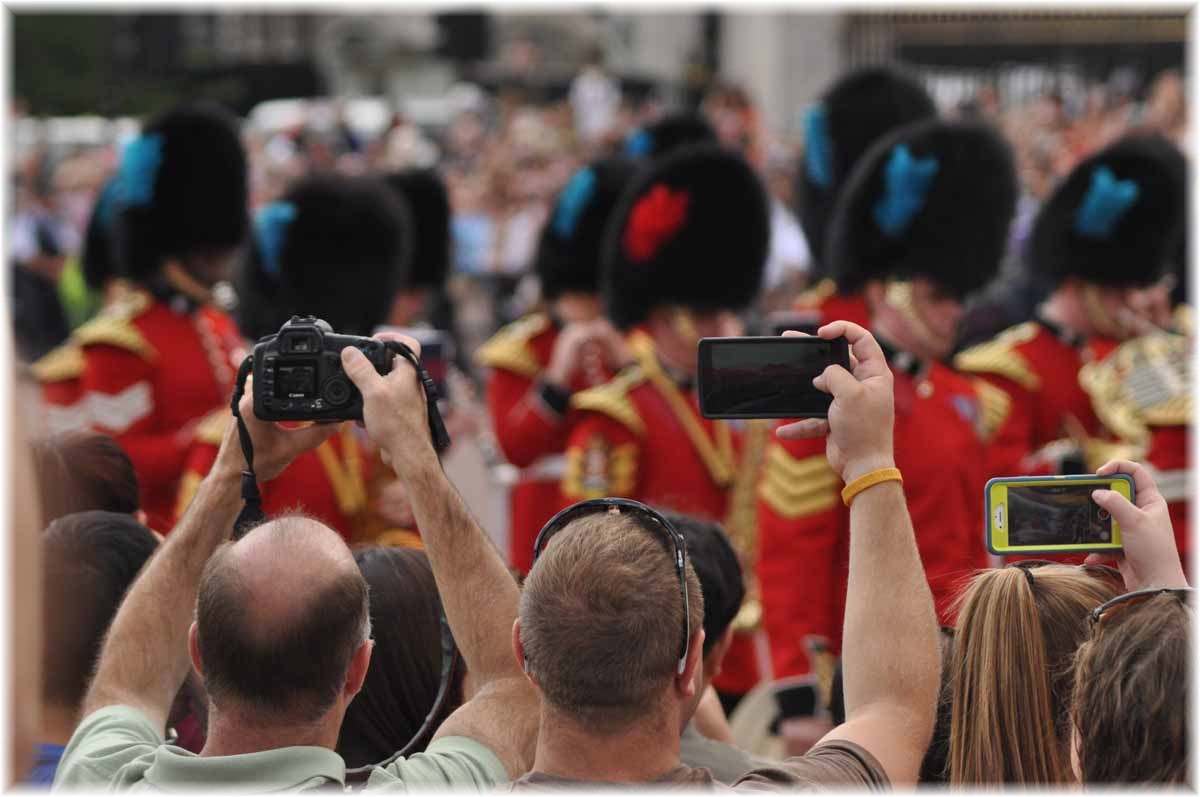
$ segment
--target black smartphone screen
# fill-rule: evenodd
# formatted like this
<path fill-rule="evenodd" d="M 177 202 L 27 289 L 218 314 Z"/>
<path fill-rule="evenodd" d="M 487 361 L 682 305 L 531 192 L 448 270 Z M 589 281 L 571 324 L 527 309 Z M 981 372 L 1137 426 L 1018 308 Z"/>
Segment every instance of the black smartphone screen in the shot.
<path fill-rule="evenodd" d="M 1009 484 L 1008 489 L 1009 546 L 1045 546 L 1075 544 L 1099 544 L 1112 542 L 1112 518 L 1092 500 L 1091 494 L 1099 485 L 1093 484 L 1033 485 Z"/>
<path fill-rule="evenodd" d="M 699 343 L 698 389 L 701 413 L 706 418 L 785 418 L 826 417 L 833 397 L 813 387 L 812 380 L 833 363 L 849 368 L 848 345 L 844 337 L 830 341 L 814 337 L 746 337 L 742 338 L 704 338 Z"/>

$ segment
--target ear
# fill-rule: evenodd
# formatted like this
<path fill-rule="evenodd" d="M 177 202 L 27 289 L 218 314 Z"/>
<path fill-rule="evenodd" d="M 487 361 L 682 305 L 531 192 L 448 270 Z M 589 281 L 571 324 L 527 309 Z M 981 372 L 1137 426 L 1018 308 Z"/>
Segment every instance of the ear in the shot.
<path fill-rule="evenodd" d="M 203 664 L 198 645 L 198 625 L 194 620 L 190 626 L 188 634 L 188 644 L 190 657 L 193 667 L 198 675 L 203 679 L 204 673 Z"/>
<path fill-rule="evenodd" d="M 697 692 L 697 676 L 702 665 L 703 655 L 703 644 L 705 636 L 704 629 L 700 628 L 693 636 L 689 643 L 688 653 L 683 672 L 675 676 L 675 687 L 680 697 L 687 699 L 694 697 Z"/>
<path fill-rule="evenodd" d="M 367 674 L 374 645 L 374 639 L 367 639 L 359 647 L 352 658 L 347 674 L 344 692 L 347 696 L 353 698 L 362 688 Z"/>
<path fill-rule="evenodd" d="M 514 653 L 526 676 L 530 683 L 536 686 L 537 682 L 532 672 L 526 657 L 520 634 L 520 619 L 519 617 L 514 620 L 512 628 L 512 641 Z"/>
<path fill-rule="evenodd" d="M 704 677 L 706 682 L 710 682 L 720 674 L 724 657 L 732 644 L 734 631 L 732 624 L 726 628 L 716 643 L 704 658 Z"/>

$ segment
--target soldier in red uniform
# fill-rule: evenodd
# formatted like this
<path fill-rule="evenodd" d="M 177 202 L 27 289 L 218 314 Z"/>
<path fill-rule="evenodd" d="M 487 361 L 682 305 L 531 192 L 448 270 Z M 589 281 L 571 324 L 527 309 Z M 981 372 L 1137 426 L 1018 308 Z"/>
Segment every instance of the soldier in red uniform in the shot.
<path fill-rule="evenodd" d="M 853 71 L 838 79 L 805 114 L 805 146 L 796 180 L 798 215 L 813 257 L 812 276 L 820 280 L 795 303 L 800 328 L 809 332 L 832 320 L 847 320 L 869 327 L 869 316 L 859 285 L 835 283 L 827 264 L 826 238 L 829 218 L 839 194 L 862 155 L 879 138 L 904 125 L 937 116 L 933 101 L 917 81 L 892 67 L 872 66 Z"/>
<path fill-rule="evenodd" d="M 735 434 L 730 425 L 700 417 L 694 385 L 697 343 L 700 337 L 728 334 L 733 312 L 747 307 L 757 295 L 762 281 L 769 238 L 769 205 L 760 180 L 741 157 L 710 144 L 680 149 L 643 171 L 627 191 L 616 216 L 608 227 L 603 283 L 607 314 L 619 327 L 627 331 L 636 362 L 604 385 L 574 394 L 570 404 L 579 414 L 566 444 L 566 472 L 561 485 L 566 502 L 602 496 L 623 496 L 722 522 L 735 538 L 743 524 L 733 497 L 741 471 Z M 716 686 L 725 693 L 742 694 L 760 677 L 747 635 L 735 636 L 733 660 L 728 655 Z"/>
<path fill-rule="evenodd" d="M 115 182 L 110 232 L 113 260 L 128 285 L 99 315 L 75 331 L 70 340 L 41 370 L 48 402 L 70 403 L 89 426 L 114 437 L 134 462 L 149 526 L 164 532 L 170 529 L 176 492 L 194 429 L 206 415 L 228 403 L 242 343 L 230 318 L 212 305 L 211 287 L 226 276 L 246 230 L 246 162 L 233 118 L 213 106 L 194 105 L 175 108 L 149 121 L 123 154 Z"/>
<path fill-rule="evenodd" d="M 239 272 L 237 321 L 241 330 L 250 340 L 274 333 L 293 315 L 314 315 L 328 322 L 337 333 L 367 336 L 387 317 L 397 285 L 401 285 L 410 253 L 412 229 L 408 208 L 380 179 L 329 175 L 304 178 L 292 186 L 280 200 L 261 207 L 255 218 L 253 251 Z M 367 449 L 354 424 L 344 424 L 341 432 L 295 462 L 276 479 L 261 485 L 264 511 L 269 515 L 290 509 L 298 509 L 321 520 L 350 540 L 357 538 L 367 518 L 369 481 L 375 453 Z M 233 417 L 225 409 L 199 428 L 178 501 L 178 512 L 184 511 L 198 484 L 213 464 L 226 425 Z"/>
<path fill-rule="evenodd" d="M 497 441 L 509 463 L 523 470 L 511 494 L 510 563 L 524 573 L 531 567 L 533 542 L 539 530 L 561 505 L 559 483 L 563 474 L 563 455 L 569 428 L 568 405 L 573 392 L 605 382 L 627 357 L 621 336 L 602 316 L 597 290 L 603 234 L 623 190 L 637 170 L 633 162 L 623 158 L 598 159 L 575 173 L 559 194 L 540 239 L 535 265 L 547 311 L 531 314 L 502 329 L 475 353 L 480 365 L 490 369 L 487 379 L 487 403 Z"/>
<path fill-rule="evenodd" d="M 1053 194 L 1036 218 L 1029 254 L 1033 268 L 1058 280 L 1058 287 L 1038 309 L 1035 319 L 1004 331 L 993 340 L 965 350 L 954 359 L 957 369 L 982 377 L 1011 396 L 1012 407 L 1001 442 L 989 455 L 995 476 L 1037 472 L 1064 473 L 1090 471 L 1108 459 L 1112 444 L 1129 428 L 1121 419 L 1121 407 L 1105 408 L 1107 400 L 1118 401 L 1097 374 L 1091 391 L 1109 397 L 1096 405 L 1081 380 L 1082 370 L 1100 365 L 1123 341 L 1151 331 L 1162 322 L 1144 309 L 1165 306 L 1168 283 L 1163 274 L 1178 255 L 1185 223 L 1185 163 L 1181 153 L 1163 138 L 1143 135 L 1127 137 L 1079 164 Z M 1182 428 L 1186 425 L 1178 403 L 1155 414 L 1160 432 L 1156 456 L 1162 460 L 1161 469 L 1174 471 L 1183 467 Z M 1158 402 L 1180 393 L 1178 389 L 1143 399 Z M 1143 429 L 1140 453 L 1146 455 L 1149 431 Z M 1107 425 L 1101 415 L 1108 410 L 1113 421 Z M 1174 347 L 1149 347 L 1160 353 Z"/>
<path fill-rule="evenodd" d="M 998 269 L 1017 196 L 1012 154 L 998 133 L 984 126 L 925 121 L 894 131 L 868 150 L 838 199 L 827 240 L 826 262 L 839 282 L 861 285 L 872 331 L 884 349 L 895 376 L 896 408 L 895 449 L 923 562 L 942 622 L 948 622 L 958 580 L 987 562 L 982 530 L 985 442 L 1002 422 L 1007 399 L 1001 391 L 974 384 L 940 362 L 952 351 L 966 295 L 986 283 Z M 839 650 L 846 579 L 848 512 L 840 499 L 841 484 L 829 466 L 820 440 L 778 440 L 769 448 L 759 492 L 760 552 L 759 564 L 765 624 L 777 678 L 785 679 L 778 694 L 782 717 L 798 719 L 793 735 L 800 746 L 816 740 L 830 725 L 823 712 L 834 655 Z"/>

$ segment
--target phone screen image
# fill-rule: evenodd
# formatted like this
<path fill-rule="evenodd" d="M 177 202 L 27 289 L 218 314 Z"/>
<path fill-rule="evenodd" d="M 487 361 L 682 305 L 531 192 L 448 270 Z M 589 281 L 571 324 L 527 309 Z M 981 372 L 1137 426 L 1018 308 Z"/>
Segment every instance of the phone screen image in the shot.
<path fill-rule="evenodd" d="M 991 480 L 987 485 L 988 549 L 995 553 L 1081 552 L 1122 549 L 1120 527 L 1107 512 L 1091 499 L 1096 488 L 1113 490 L 1133 500 L 1133 481 L 1120 473 L 1113 477 L 1079 476 L 998 478 Z"/>
<path fill-rule="evenodd" d="M 848 351 L 845 339 L 829 341 L 817 338 L 714 338 L 701 340 L 699 386 L 701 410 L 704 417 L 778 418 L 826 417 L 833 397 L 813 387 L 812 380 L 832 363 L 848 364 Z"/>

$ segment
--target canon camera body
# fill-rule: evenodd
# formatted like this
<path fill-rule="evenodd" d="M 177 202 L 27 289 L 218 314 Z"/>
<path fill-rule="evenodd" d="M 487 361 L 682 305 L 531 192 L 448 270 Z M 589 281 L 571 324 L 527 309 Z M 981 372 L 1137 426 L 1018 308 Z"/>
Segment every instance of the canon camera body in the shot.
<path fill-rule="evenodd" d="M 341 350 L 351 346 L 361 350 L 382 376 L 390 371 L 393 357 L 385 342 L 374 338 L 335 334 L 328 323 L 312 316 L 293 316 L 276 334 L 260 339 L 253 349 L 253 398 L 255 415 L 264 421 L 329 421 L 362 420 L 363 403 L 361 394 L 344 372 L 341 361 Z"/>

